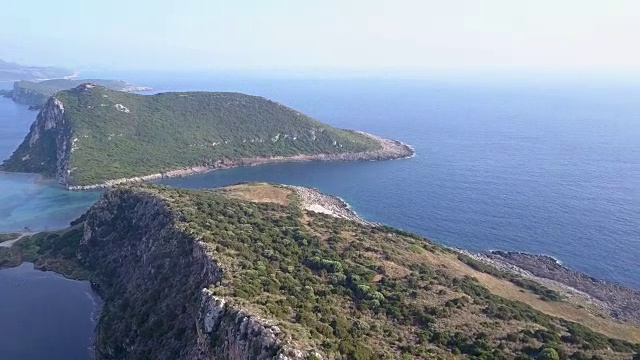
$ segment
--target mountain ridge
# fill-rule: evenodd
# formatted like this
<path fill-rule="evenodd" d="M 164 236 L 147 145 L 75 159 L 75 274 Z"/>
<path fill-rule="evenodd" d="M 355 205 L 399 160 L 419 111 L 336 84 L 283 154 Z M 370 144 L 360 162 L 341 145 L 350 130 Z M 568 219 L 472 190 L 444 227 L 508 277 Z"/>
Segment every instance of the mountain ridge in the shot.
<path fill-rule="evenodd" d="M 70 190 L 112 186 L 119 183 L 140 182 L 168 176 L 176 176 L 238 166 L 248 166 L 272 162 L 294 161 L 377 160 L 402 158 L 412 156 L 414 151 L 405 144 L 356 131 L 333 128 L 279 103 L 260 97 L 237 93 L 207 92 L 163 93 L 148 96 L 114 91 L 92 84 L 85 84 L 71 90 L 59 92 L 50 99 L 38 115 L 23 143 L 3 165 L 5 171 L 38 173 L 55 178 Z"/>
<path fill-rule="evenodd" d="M 0 81 L 38 80 L 43 80 L 57 78 L 67 78 L 77 76 L 74 72 L 70 70 L 56 67 L 40 66 L 29 66 L 23 65 L 13 62 L 4 61 L 0 58 Z"/>
<path fill-rule="evenodd" d="M 119 187 L 109 191 L 66 232 L 38 235 L 0 250 L 0 266 L 26 259 L 91 278 L 105 303 L 98 325 L 95 348 L 97 359 L 173 358 L 178 359 L 426 359 L 554 359 L 546 357 L 550 352 L 563 359 L 629 359 L 640 349 L 640 345 L 604 336 L 578 323 L 589 312 L 562 299 L 538 300 L 535 306 L 563 309 L 569 306 L 581 312 L 575 321 L 547 314 L 503 292 L 508 287 L 515 297 L 535 299 L 538 290 L 519 285 L 498 273 L 476 272 L 463 261 L 460 254 L 413 234 L 378 224 L 369 224 L 349 212 L 345 204 L 312 189 L 260 183 L 246 183 L 213 190 L 186 190 L 153 185 Z M 600 317 L 597 329 L 607 331 L 622 325 Z M 639 328 L 628 326 L 626 336 L 638 339 Z"/>
<path fill-rule="evenodd" d="M 126 92 L 145 91 L 151 91 L 150 87 L 137 86 L 122 80 L 102 79 L 54 79 L 37 82 L 23 80 L 15 82 L 12 90 L 4 94 L 5 97 L 10 97 L 14 102 L 28 106 L 32 109 L 41 109 L 49 98 L 59 91 L 68 90 L 76 87 L 85 83 L 93 83 L 113 90 Z"/>

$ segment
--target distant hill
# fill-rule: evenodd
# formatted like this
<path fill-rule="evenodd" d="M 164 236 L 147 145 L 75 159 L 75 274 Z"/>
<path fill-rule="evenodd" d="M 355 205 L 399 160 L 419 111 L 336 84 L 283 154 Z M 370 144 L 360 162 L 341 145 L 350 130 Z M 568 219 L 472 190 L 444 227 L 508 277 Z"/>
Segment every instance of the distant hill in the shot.
<path fill-rule="evenodd" d="M 640 349 L 640 328 L 594 312 L 592 303 L 573 296 L 567 297 L 521 276 L 521 272 L 510 272 L 477 263 L 456 251 L 401 230 L 362 221 L 338 199 L 310 189 L 270 184 L 242 184 L 214 190 L 190 190 L 153 186 L 122 187 L 105 193 L 100 200 L 67 231 L 40 234 L 18 241 L 10 248 L 0 248 L 0 267 L 15 266 L 24 261 L 77 278 L 89 278 L 104 301 L 95 336 L 95 359 L 167 359 L 346 360 L 425 359 L 566 360 L 607 359 L 631 360 Z"/>
<path fill-rule="evenodd" d="M 56 177 L 58 181 L 68 187 L 93 185 L 106 186 L 124 182 L 150 180 L 165 176 L 175 176 L 227 167 L 253 165 L 267 162 L 323 160 L 366 160 L 400 158 L 412 155 L 413 151 L 407 145 L 358 132 L 333 128 L 297 111 L 265 98 L 236 93 L 208 92 L 165 93 L 148 96 L 115 91 L 93 84 L 84 84 L 72 90 L 59 92 L 48 101 L 38 116 L 25 140 L 3 166 L 5 171 L 34 172 Z"/>
<path fill-rule="evenodd" d="M 150 88 L 133 85 L 121 80 L 97 79 L 84 79 L 80 80 L 62 79 L 53 79 L 39 82 L 25 81 L 19 81 L 15 83 L 12 91 L 4 96 L 11 97 L 15 102 L 29 106 L 33 108 L 41 108 L 51 96 L 59 91 L 72 89 L 84 83 L 93 83 L 113 90 L 129 92 L 134 91 L 147 91 L 152 89 Z"/>
<path fill-rule="evenodd" d="M 52 79 L 59 78 L 70 77 L 74 75 L 73 71 L 66 69 L 54 67 L 26 66 L 11 62 L 7 62 L 0 59 L 0 81 L 36 80 Z"/>

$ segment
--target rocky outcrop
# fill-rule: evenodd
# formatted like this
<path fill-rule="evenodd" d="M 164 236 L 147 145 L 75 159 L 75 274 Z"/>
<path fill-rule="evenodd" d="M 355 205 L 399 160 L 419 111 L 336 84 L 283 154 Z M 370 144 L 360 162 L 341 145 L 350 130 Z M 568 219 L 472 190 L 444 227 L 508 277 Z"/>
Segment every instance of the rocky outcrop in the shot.
<path fill-rule="evenodd" d="M 189 166 L 158 173 L 149 174 L 152 170 L 146 169 L 138 176 L 139 163 L 132 163 L 123 174 L 134 175 L 133 177 L 111 178 L 117 176 L 108 171 L 109 161 L 119 162 L 112 157 L 123 155 L 117 152 L 102 156 L 103 166 L 94 163 L 95 157 L 90 157 L 91 161 L 74 162 L 73 150 L 81 149 L 74 157 L 79 158 L 83 153 L 82 141 L 91 135 L 85 134 L 74 134 L 74 127 L 69 124 L 78 122 L 77 113 L 79 106 L 73 107 L 74 101 L 67 102 L 68 111 L 74 114 L 74 122 L 68 121 L 64 103 L 57 98 L 65 99 L 62 92 L 46 101 L 25 140 L 9 159 L 5 161 L 2 168 L 6 171 L 39 173 L 46 176 L 55 177 L 59 183 L 71 190 L 86 190 L 111 187 L 120 184 L 137 183 L 171 177 L 179 177 L 216 170 L 273 163 L 319 161 L 365 161 L 399 159 L 413 156 L 414 152 L 411 147 L 398 141 L 387 139 L 362 132 L 356 132 L 361 139 L 363 135 L 378 143 L 378 149 L 356 152 L 357 150 L 333 152 L 343 146 L 334 139 L 330 150 L 324 147 L 317 151 L 305 150 L 286 151 L 286 154 L 298 154 L 278 156 L 261 156 L 261 154 L 274 154 L 273 149 L 266 148 L 262 151 L 251 151 L 257 156 L 234 158 L 219 154 L 212 150 L 210 159 L 204 160 L 200 157 L 188 162 L 181 162 Z M 64 93 L 76 98 L 83 94 L 91 98 L 92 90 L 98 85 L 86 83 Z M 114 102 L 113 107 L 123 116 L 131 115 L 133 107 Z M 96 168 L 103 170 L 99 176 L 92 176 L 90 180 L 82 178 L 81 174 L 96 172 Z M 298 136 L 284 133 L 283 137 L 295 142 Z M 373 149 L 376 145 L 368 139 L 369 147 L 359 147 L 353 149 Z M 116 141 L 103 149 L 119 149 Z M 236 151 L 244 146 L 240 144 L 230 146 L 230 150 Z M 120 160 L 127 163 L 130 152 L 126 153 Z M 110 144 L 114 134 L 105 135 Z M 165 167 L 155 166 L 149 169 L 165 169 L 171 165 Z M 135 136 L 130 141 L 144 142 Z M 250 138 L 249 142 L 262 141 Z M 80 107 L 85 110 L 93 105 Z M 109 96 L 105 93 L 99 100 Z M 279 139 L 279 132 L 274 138 Z M 217 142 L 210 146 L 218 146 Z M 313 133 L 313 140 L 317 136 Z M 243 138 L 242 143 L 248 140 Z M 191 161 L 199 163 L 190 164 Z"/>
<path fill-rule="evenodd" d="M 8 171 L 38 173 L 57 178 L 62 183 L 67 182 L 69 174 L 68 164 L 72 146 L 71 142 L 72 130 L 67 124 L 64 105 L 53 96 L 47 102 L 31 126 L 30 131 L 23 142 L 9 159 L 4 162 L 2 169 Z"/>
<path fill-rule="evenodd" d="M 20 82 L 16 82 L 11 93 L 11 98 L 15 103 L 31 106 L 42 106 L 47 100 L 50 96 L 50 94 L 46 94 L 20 85 Z"/>
<path fill-rule="evenodd" d="M 205 245 L 189 234 L 175 227 L 174 215 L 163 200 L 148 193 L 127 189 L 118 189 L 105 194 L 86 216 L 83 237 L 78 255 L 84 265 L 92 271 L 97 290 L 104 299 L 104 306 L 97 328 L 95 350 L 97 359 L 222 359 L 226 360 L 273 359 L 305 359 L 308 355 L 287 342 L 277 325 L 253 315 L 247 311 L 235 308 L 208 290 L 209 286 L 220 283 L 224 271 L 206 252 Z"/>
<path fill-rule="evenodd" d="M 511 265 L 524 270 L 538 277 L 555 281 L 587 294 L 603 304 L 606 311 L 614 318 L 640 325 L 640 291 L 635 290 L 618 284 L 603 281 L 563 266 L 555 259 L 548 256 L 531 254 L 520 252 L 513 252 L 493 251 L 484 255 L 490 259 Z"/>
<path fill-rule="evenodd" d="M 306 210 L 321 213 L 348 220 L 354 221 L 367 226 L 379 226 L 380 224 L 363 219 L 351 209 L 350 205 L 340 198 L 339 197 L 325 194 L 315 189 L 299 186 L 295 186 L 287 185 L 286 187 L 293 189 L 299 197 L 301 202 L 302 208 Z"/>

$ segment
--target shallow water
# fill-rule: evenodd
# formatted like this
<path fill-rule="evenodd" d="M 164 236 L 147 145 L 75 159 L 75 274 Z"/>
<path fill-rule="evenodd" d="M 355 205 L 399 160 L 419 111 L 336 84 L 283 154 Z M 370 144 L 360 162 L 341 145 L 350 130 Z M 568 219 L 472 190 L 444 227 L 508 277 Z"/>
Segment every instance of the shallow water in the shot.
<path fill-rule="evenodd" d="M 54 229 L 64 227 L 71 221 L 83 213 L 99 197 L 99 192 L 69 192 L 51 182 L 46 183 L 38 182 L 38 176 L 30 174 L 20 174 L 0 173 L 0 232 L 20 230 L 26 227 L 35 230 Z M 16 104 L 8 99 L 0 98 L 0 161 L 8 158 L 22 141 L 28 132 L 30 124 L 34 121 L 37 112 L 28 110 L 25 106 Z"/>

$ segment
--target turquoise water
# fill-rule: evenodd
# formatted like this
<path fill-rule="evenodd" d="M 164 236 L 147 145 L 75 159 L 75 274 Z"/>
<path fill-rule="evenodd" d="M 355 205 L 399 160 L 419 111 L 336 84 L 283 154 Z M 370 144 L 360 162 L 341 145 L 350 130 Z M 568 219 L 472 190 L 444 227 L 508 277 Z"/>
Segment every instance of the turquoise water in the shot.
<path fill-rule="evenodd" d="M 100 193 L 92 192 L 69 192 L 50 182 L 46 184 L 38 183 L 38 177 L 30 174 L 14 174 L 0 173 L 0 232 L 19 230 L 28 227 L 35 230 L 52 229 L 64 227 L 72 220 L 82 214 L 98 197 Z M 35 119 L 37 112 L 28 110 L 25 106 L 18 105 L 7 99 L 0 98 L 0 159 L 7 159 L 21 142 L 27 133 L 30 125 Z"/>
<path fill-rule="evenodd" d="M 31 264 L 23 264 L 16 268 L 0 270 L 0 359 L 40 360 L 47 359 L 92 359 L 93 332 L 100 301 L 93 293 L 88 282 L 72 281 L 54 273 L 35 270 Z M 54 184 L 37 182 L 37 177 L 29 174 L 12 174 L 0 173 L 0 232 L 19 230 L 28 227 L 34 230 L 54 229 L 63 227 L 86 210 L 97 198 L 97 193 L 73 193 L 65 191 Z M 0 157 L 6 159 L 27 134 L 30 123 L 35 119 L 36 113 L 5 99 L 0 99 Z"/>

